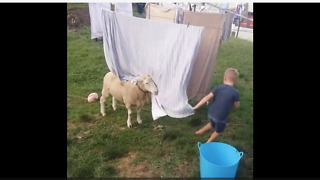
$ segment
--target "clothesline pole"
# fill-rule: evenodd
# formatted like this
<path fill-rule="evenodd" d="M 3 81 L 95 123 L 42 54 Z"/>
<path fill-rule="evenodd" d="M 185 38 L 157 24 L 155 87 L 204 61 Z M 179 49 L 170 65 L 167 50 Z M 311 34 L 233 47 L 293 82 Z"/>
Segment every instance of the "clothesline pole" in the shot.
<path fill-rule="evenodd" d="M 240 27 L 240 22 L 241 24 L 240 17 L 239 20 L 237 32 L 236 38 L 238 38 L 238 35 Z"/>

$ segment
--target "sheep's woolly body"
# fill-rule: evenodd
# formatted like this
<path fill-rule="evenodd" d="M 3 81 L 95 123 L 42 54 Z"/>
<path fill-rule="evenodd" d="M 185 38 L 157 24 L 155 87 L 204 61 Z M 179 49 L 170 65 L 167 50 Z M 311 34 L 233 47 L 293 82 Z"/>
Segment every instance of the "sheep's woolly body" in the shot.
<path fill-rule="evenodd" d="M 110 72 L 105 75 L 103 82 L 102 94 L 100 98 L 100 102 L 101 110 L 102 115 L 105 116 L 105 110 L 104 103 L 106 98 L 111 94 L 113 98 L 112 101 L 112 105 L 114 110 L 116 110 L 116 100 L 123 101 L 125 105 L 128 110 L 128 118 L 127 123 L 128 127 L 131 127 L 131 108 L 133 107 L 137 107 L 137 119 L 138 123 L 142 123 L 141 119 L 140 118 L 140 112 L 142 108 L 145 104 L 149 104 L 151 101 L 151 96 L 149 92 L 144 88 L 143 83 L 143 79 L 139 78 L 139 79 L 136 85 L 130 82 L 121 82 L 119 78 L 114 74 Z"/>

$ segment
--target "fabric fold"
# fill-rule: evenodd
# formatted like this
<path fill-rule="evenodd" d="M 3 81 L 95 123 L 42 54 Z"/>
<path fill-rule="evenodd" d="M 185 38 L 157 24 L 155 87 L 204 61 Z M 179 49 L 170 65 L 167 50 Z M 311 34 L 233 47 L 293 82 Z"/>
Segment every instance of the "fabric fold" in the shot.
<path fill-rule="evenodd" d="M 111 11 L 111 4 L 109 3 L 88 3 L 89 9 L 90 21 L 91 35 L 91 39 L 101 38 L 103 35 L 102 23 L 101 14 L 102 13 L 101 9 L 105 9 L 106 10 Z"/>

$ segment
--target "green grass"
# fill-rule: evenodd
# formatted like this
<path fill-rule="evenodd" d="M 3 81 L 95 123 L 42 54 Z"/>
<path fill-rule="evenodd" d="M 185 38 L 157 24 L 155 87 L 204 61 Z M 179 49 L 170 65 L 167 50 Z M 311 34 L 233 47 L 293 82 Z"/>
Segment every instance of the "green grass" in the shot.
<path fill-rule="evenodd" d="M 126 125 L 127 111 L 120 101 L 116 112 L 112 110 L 110 97 L 106 102 L 106 117 L 101 117 L 99 102 L 87 103 L 86 98 L 91 92 L 96 92 L 101 95 L 103 75 L 108 71 L 104 57 L 102 44 L 90 39 L 90 28 L 84 28 L 78 32 L 67 32 L 67 119 L 68 123 L 67 132 L 67 177 L 85 177 L 90 178 L 113 177 L 119 177 L 120 171 L 127 171 L 117 167 L 130 152 L 134 152 L 136 156 L 132 161 L 130 168 L 144 164 L 148 165 L 148 172 L 157 172 L 163 177 L 174 177 L 199 178 L 199 153 L 196 142 L 206 142 L 211 132 L 195 137 L 194 132 L 207 123 L 207 106 L 201 107 L 195 115 L 180 119 L 164 117 L 153 122 L 149 106 L 144 107 L 141 114 L 142 124 L 136 123 L 136 112 L 133 110 L 133 128 L 129 129 Z M 219 49 L 215 71 L 213 75 L 212 87 L 222 83 L 223 74 L 226 68 L 230 67 L 237 68 L 240 74 L 239 81 L 234 87 L 240 91 L 241 104 L 239 109 L 232 111 L 228 118 L 229 122 L 225 131 L 215 140 L 231 144 L 245 154 L 240 161 L 237 174 L 238 178 L 253 178 L 253 46 L 252 42 L 233 38 L 228 41 L 223 43 Z M 163 125 L 162 130 L 154 129 L 158 125 Z"/>
<path fill-rule="evenodd" d="M 88 3 L 67 3 L 67 11 L 68 11 L 74 8 L 88 8 Z"/>
<path fill-rule="evenodd" d="M 88 3 L 67 3 L 67 11 L 68 11 L 75 8 L 88 8 Z M 145 12 L 144 12 L 141 14 L 138 13 L 138 9 L 136 5 L 133 5 L 133 16 L 138 17 L 145 18 L 146 16 Z M 111 9 L 114 10 L 114 5 L 111 5 Z"/>

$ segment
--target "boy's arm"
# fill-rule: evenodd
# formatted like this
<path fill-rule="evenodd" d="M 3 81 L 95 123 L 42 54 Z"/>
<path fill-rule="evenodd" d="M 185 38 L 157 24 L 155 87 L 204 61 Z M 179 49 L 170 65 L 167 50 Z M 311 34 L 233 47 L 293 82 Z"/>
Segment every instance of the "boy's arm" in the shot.
<path fill-rule="evenodd" d="M 240 101 L 239 92 L 237 89 L 237 92 L 234 98 L 234 103 L 233 107 L 234 109 L 238 109 L 240 105 Z"/>
<path fill-rule="evenodd" d="M 238 109 L 240 105 L 240 101 L 235 101 L 237 102 L 234 102 L 233 108 L 236 109 Z"/>
<path fill-rule="evenodd" d="M 197 109 L 207 102 L 211 100 L 214 96 L 214 95 L 211 91 L 210 93 L 200 100 L 197 105 L 192 108 L 195 110 Z"/>

